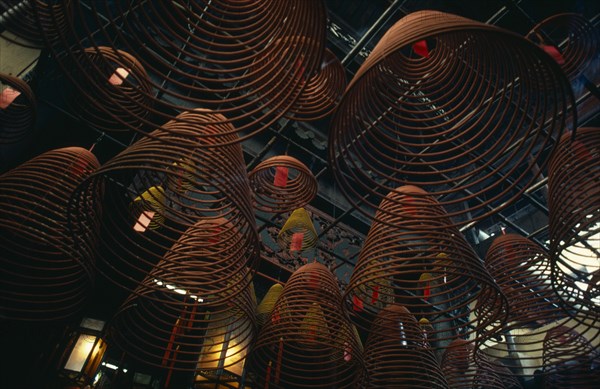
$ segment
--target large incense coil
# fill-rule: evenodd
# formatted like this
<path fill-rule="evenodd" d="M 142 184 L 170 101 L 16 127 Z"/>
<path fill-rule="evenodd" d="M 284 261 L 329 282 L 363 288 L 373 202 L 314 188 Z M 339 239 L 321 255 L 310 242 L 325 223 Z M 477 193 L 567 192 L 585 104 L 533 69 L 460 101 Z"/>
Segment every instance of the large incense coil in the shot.
<path fill-rule="evenodd" d="M 595 387 L 600 376 L 598 370 L 592 370 L 592 366 L 593 362 L 598 363 L 597 346 L 596 348 L 584 337 L 576 331 L 563 327 L 560 327 L 548 332 L 544 344 L 544 363 L 546 376 L 544 376 L 544 388 L 552 389 L 567 388 L 590 388 Z"/>
<path fill-rule="evenodd" d="M 487 342 L 482 342 L 477 349 L 476 358 L 486 355 L 502 377 L 503 361 L 514 367 L 508 378 L 513 375 L 530 377 L 537 370 L 544 371 L 545 362 L 542 357 L 545 343 L 549 341 L 549 334 L 563 335 L 557 328 L 572 329 L 579 326 L 579 322 L 570 318 L 561 307 L 559 299 L 552 287 L 551 278 L 551 261 L 544 249 L 528 239 L 515 234 L 505 234 L 495 239 L 489 248 L 485 260 L 486 267 L 508 300 L 509 317 L 503 328 L 503 336 Z M 599 335 L 588 329 L 584 334 L 594 339 Z M 570 363 L 574 364 L 581 355 L 574 354 Z M 491 358 L 494 356 L 502 356 L 502 361 Z"/>
<path fill-rule="evenodd" d="M 103 220 L 100 251 L 97 256 L 99 270 L 111 281 L 129 290 L 134 290 L 150 271 L 166 264 L 162 261 L 165 253 L 200 219 L 213 221 L 218 224 L 208 242 L 216 248 L 215 243 L 222 240 L 232 247 L 236 247 L 235 253 L 238 266 L 254 267 L 258 258 L 258 239 L 250 190 L 241 148 L 236 142 L 222 147 L 209 147 L 212 140 L 208 135 L 230 130 L 226 124 L 220 126 L 205 124 L 222 116 L 205 111 L 199 110 L 181 114 L 182 121 L 173 121 L 164 125 L 167 130 L 158 129 L 151 133 L 151 137 L 141 139 L 110 160 L 81 186 L 80 192 L 85 193 L 100 184 L 107 185 L 106 201 L 111 210 Z M 217 250 L 215 255 L 226 261 L 232 253 Z M 184 170 L 173 168 L 178 161 L 186 161 L 188 168 Z M 183 179 L 187 180 L 188 189 L 183 190 L 178 185 Z M 152 192 L 153 187 L 163 189 Z"/>
<path fill-rule="evenodd" d="M 442 357 L 441 368 L 448 383 L 448 387 L 452 389 L 471 389 L 475 388 L 490 389 L 504 389 L 506 388 L 502 380 L 487 360 L 481 360 L 476 365 L 473 355 L 473 345 L 462 339 L 455 339 L 448 347 L 445 351 Z"/>
<path fill-rule="evenodd" d="M 393 304 L 380 311 L 374 322 L 366 342 L 364 354 L 365 370 L 358 387 L 365 388 L 448 388 L 447 384 L 435 355 L 428 343 L 419 324 L 411 313 L 404 307 Z"/>
<path fill-rule="evenodd" d="M 432 328 L 428 334 L 428 339 L 434 349 L 442 348 L 455 339 L 468 336 L 472 340 L 489 337 L 500 330 L 500 325 L 506 317 L 507 301 L 468 243 L 456 228 L 452 227 L 442 207 L 421 189 L 413 186 L 406 186 L 393 191 L 382 201 L 381 208 L 396 207 L 393 214 L 402 216 L 379 215 L 372 224 L 345 292 L 345 302 L 356 324 L 367 330 L 381 309 L 392 303 L 403 305 L 418 317 L 427 319 Z M 431 273 L 426 284 L 421 277 L 422 273 Z M 407 207 L 400 204 L 412 204 Z M 385 219 L 378 223 L 379 218 Z"/>
<path fill-rule="evenodd" d="M 92 126 L 105 131 L 126 131 L 132 128 L 140 130 L 144 128 L 144 123 L 153 103 L 152 88 L 145 69 L 135 57 L 124 51 L 104 46 L 87 48 L 79 53 L 75 53 L 71 76 L 76 84 L 72 95 L 67 97 L 72 111 Z"/>
<path fill-rule="evenodd" d="M 35 124 L 36 118 L 36 98 L 30 86 L 24 81 L 16 77 L 0 73 L 0 144 L 6 144 L 19 142 L 29 136 Z"/>
<path fill-rule="evenodd" d="M 341 309 L 341 296 L 337 282 L 332 274 L 324 265 L 315 262 L 303 266 L 294 272 L 284 287 L 283 292 L 277 301 L 269 319 L 260 331 L 252 353 L 252 369 L 257 375 L 257 387 L 282 388 L 353 388 L 355 374 L 362 368 L 362 358 L 359 341 L 347 317 Z"/>
<path fill-rule="evenodd" d="M 303 251 L 315 247 L 318 242 L 318 235 L 312 222 L 310 214 L 303 208 L 298 208 L 293 211 L 282 227 L 277 237 L 277 242 L 280 247 L 285 250 L 288 249 L 291 251 Z"/>
<path fill-rule="evenodd" d="M 531 31 L 527 34 L 527 38 L 544 47 L 550 46 L 558 50 L 560 54 L 559 60 L 564 71 L 570 79 L 574 79 L 585 71 L 598 54 L 598 47 L 600 44 L 600 36 L 596 27 L 581 15 L 573 13 L 563 13 L 548 17 L 533 27 Z"/>
<path fill-rule="evenodd" d="M 5 318 L 20 320 L 58 320 L 70 317 L 80 312 L 93 284 L 92 256 L 79 251 L 71 236 L 70 221 L 77 221 L 79 226 L 73 230 L 90 246 L 94 245 L 94 227 L 100 217 L 100 189 L 88 192 L 86 201 L 82 201 L 80 212 L 67 216 L 68 202 L 76 187 L 99 167 L 99 162 L 90 151 L 77 147 L 70 147 L 45 152 L 0 176 L 0 261 L 2 265 L 0 284 L 2 298 L 0 310 Z M 93 201 L 92 207 L 88 201 Z"/>
<path fill-rule="evenodd" d="M 313 76 L 308 79 L 307 84 L 291 109 L 286 116 L 291 119 L 301 121 L 311 121 L 321 119 L 332 113 L 344 92 L 347 83 L 345 74 L 345 70 L 339 59 L 328 49 L 326 49 L 321 65 Z"/>
<path fill-rule="evenodd" d="M 600 202 L 600 132 L 598 128 L 579 128 L 574 139 L 566 133 L 561 139 L 559 146 L 551 160 L 548 169 L 548 206 L 549 210 L 550 252 L 552 263 L 552 278 L 553 284 L 564 305 L 572 315 L 583 315 L 596 322 L 595 329 L 600 328 L 600 279 L 598 275 L 600 271 Z"/>
<path fill-rule="evenodd" d="M 112 323 L 112 342 L 131 356 L 147 364 L 175 370 L 185 370 L 208 369 L 208 365 L 218 365 L 220 360 L 234 364 L 229 353 L 220 353 L 224 344 L 239 353 L 248 348 L 254 333 L 256 301 L 253 294 L 250 269 L 243 264 L 248 260 L 244 258 L 246 246 L 243 237 L 224 219 L 205 219 L 198 222 L 183 234 L 122 306 Z M 205 363 L 203 367 L 198 366 L 200 359 Z"/>
<path fill-rule="evenodd" d="M 381 198 L 404 185 L 420 185 L 445 207 L 453 224 L 460 225 L 489 216 L 514 202 L 537 177 L 536 172 L 545 166 L 548 154 L 565 128 L 566 117 L 575 106 L 570 84 L 558 64 L 540 48 L 524 38 L 494 26 L 435 11 L 421 11 L 406 16 L 389 29 L 354 76 L 335 112 L 330 129 L 329 158 L 336 182 L 350 203 L 370 217 L 374 215 L 382 221 L 389 215 L 393 217 L 395 208 L 381 208 Z"/>
<path fill-rule="evenodd" d="M 203 0 L 194 2 L 187 1 L 115 3 L 91 2 L 89 10 L 78 3 L 74 4 L 75 19 L 85 24 L 86 28 L 78 32 L 79 42 L 70 42 L 69 37 L 76 31 L 67 31 L 62 37 L 62 47 L 52 47 L 52 52 L 67 75 L 72 65 L 73 51 L 83 51 L 82 42 L 90 46 L 100 46 L 112 41 L 113 48 L 127 52 L 139 60 L 150 76 L 151 85 L 155 95 L 155 103 L 149 119 L 148 128 L 156 128 L 182 111 L 200 106 L 225 115 L 232 131 L 241 136 L 234 138 L 219 135 L 219 144 L 234 140 L 242 141 L 272 126 L 293 106 L 309 78 L 320 66 L 326 42 L 326 9 L 323 0 L 295 1 L 292 7 L 287 0 L 234 0 L 214 1 Z"/>
<path fill-rule="evenodd" d="M 0 5 L 0 13 L 3 18 L 2 29 L 8 31 L 22 39 L 17 39 L 5 34 L 0 34 L 3 38 L 23 46 L 30 47 L 42 48 L 49 44 L 53 44 L 57 40 L 59 35 L 64 34 L 71 22 L 72 1 L 68 0 L 59 2 L 52 0 L 45 1 L 35 0 L 24 1 L 20 0 L 5 0 Z"/>
<path fill-rule="evenodd" d="M 293 157 L 286 156 L 274 156 L 262 162 L 249 172 L 250 183 L 255 195 L 255 206 L 258 210 L 275 213 L 290 212 L 298 208 L 304 207 L 316 196 L 318 189 L 318 184 L 315 177 L 305 164 Z"/>

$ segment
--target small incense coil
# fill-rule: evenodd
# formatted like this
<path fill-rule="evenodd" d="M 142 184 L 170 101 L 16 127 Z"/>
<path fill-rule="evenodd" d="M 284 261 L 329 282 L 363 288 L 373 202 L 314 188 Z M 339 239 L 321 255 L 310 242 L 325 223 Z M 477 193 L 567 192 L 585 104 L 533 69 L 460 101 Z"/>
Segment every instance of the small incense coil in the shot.
<path fill-rule="evenodd" d="M 338 284 L 333 275 L 324 265 L 315 262 L 303 266 L 294 272 L 286 284 L 269 318 L 259 333 L 257 340 L 252 352 L 252 369 L 257 375 L 257 387 L 282 388 L 294 388 L 298 387 L 313 388 L 354 388 L 354 377 L 362 366 L 362 358 L 358 339 L 347 317 L 341 309 L 341 297 Z"/>
<path fill-rule="evenodd" d="M 321 66 L 312 77 L 310 77 L 305 87 L 299 97 L 286 115 L 289 119 L 300 121 L 312 121 L 321 119 L 332 113 L 344 92 L 347 82 L 344 68 L 339 59 L 328 49 L 326 48 Z"/>
<path fill-rule="evenodd" d="M 455 339 L 448 347 L 445 351 L 442 357 L 441 367 L 450 389 L 470 389 L 475 388 L 498 389 L 505 389 L 505 385 L 497 373 L 487 360 L 483 359 L 475 363 L 473 355 L 473 345 L 462 339 Z"/>
<path fill-rule="evenodd" d="M 559 147 L 553 155 L 548 168 L 548 198 L 550 247 L 549 252 L 552 263 L 552 279 L 554 287 L 565 308 L 573 316 L 586 316 L 589 320 L 587 324 L 600 329 L 600 249 L 600 182 L 600 130 L 596 128 L 579 128 L 574 138 L 569 134 L 565 134 L 560 140 Z"/>
<path fill-rule="evenodd" d="M 393 304 L 380 311 L 374 322 L 366 342 L 364 354 L 365 371 L 360 381 L 359 387 L 363 388 L 449 388 L 435 355 L 425 337 L 421 327 L 412 314 L 404 307 Z"/>
<path fill-rule="evenodd" d="M 36 120 L 36 98 L 30 86 L 24 81 L 16 77 L 0 73 L 0 144 L 8 144 L 20 142 L 29 136 L 34 127 Z"/>
<path fill-rule="evenodd" d="M 152 88 L 148 75 L 140 62 L 132 55 L 124 51 L 104 46 L 86 48 L 83 52 L 75 54 L 73 69 L 74 74 L 69 76 L 74 82 L 75 91 L 68 101 L 72 110 L 85 121 L 96 128 L 106 131 L 127 131 L 131 129 L 142 130 L 153 103 Z"/>
<path fill-rule="evenodd" d="M 470 336 L 472 340 L 485 339 L 497 332 L 505 321 L 507 304 L 506 299 L 467 242 L 447 218 L 447 214 L 434 198 L 419 188 L 407 185 L 392 192 L 382 201 L 381 208 L 394 207 L 393 213 L 378 215 L 372 224 L 345 292 L 345 302 L 353 320 L 360 327 L 367 331 L 382 308 L 391 303 L 401 304 L 419 317 L 427 319 L 431 326 L 427 338 L 434 350 L 443 348 L 454 339 Z M 419 277 L 424 273 L 430 273 L 426 283 Z M 468 305 L 477 313 L 472 315 Z M 375 221 L 385 217 L 384 223 Z"/>
<path fill-rule="evenodd" d="M 318 235 L 313 224 L 309 213 L 303 208 L 299 208 L 293 211 L 278 234 L 277 241 L 278 245 L 283 249 L 288 249 L 291 251 L 303 251 L 315 247 L 318 242 Z"/>
<path fill-rule="evenodd" d="M 316 196 L 318 189 L 318 184 L 316 179 L 312 172 L 301 162 L 295 158 L 286 155 L 271 157 L 257 165 L 249 174 L 250 183 L 255 195 L 255 207 L 260 211 L 276 213 L 290 212 L 298 208 L 304 207 Z"/>
<path fill-rule="evenodd" d="M 79 235 L 81 242 L 94 247 L 97 224 L 100 219 L 100 207 L 101 189 L 90 191 L 78 212 L 67 216 L 69 201 L 77 187 L 99 167 L 99 162 L 90 151 L 77 147 L 69 147 L 45 152 L 0 176 L 0 261 L 3 270 L 0 274 L 1 309 L 5 318 L 16 320 L 61 320 L 78 314 L 83 308 L 93 283 L 93 255 L 87 255 L 75 244 L 72 234 Z"/>
<path fill-rule="evenodd" d="M 570 84 L 559 65 L 540 48 L 525 38 L 491 25 L 436 11 L 419 11 L 402 18 L 386 32 L 350 82 L 336 110 L 329 128 L 329 162 L 339 188 L 351 204 L 361 212 L 382 222 L 393 218 L 395 208 L 381 208 L 381 198 L 405 185 L 420 185 L 445 208 L 453 225 L 457 226 L 488 217 L 519 199 L 526 188 L 537 181 L 539 171 L 544 169 L 549 155 L 566 126 L 566 119 L 576 107 Z M 518 112 L 511 107 L 520 107 Z"/>
<path fill-rule="evenodd" d="M 571 80 L 577 77 L 586 70 L 598 54 L 598 48 L 600 45 L 600 35 L 594 25 L 586 20 L 582 15 L 571 13 L 563 13 L 548 17 L 533 27 L 531 31 L 527 34 L 527 38 L 541 46 L 552 55 L 556 49 L 559 53 L 554 55 L 566 74 Z"/>
<path fill-rule="evenodd" d="M 200 360 L 204 361 L 203 369 L 218 365 L 222 361 L 225 365 L 238 363 L 230 359 L 231 353 L 220 352 L 223 347 L 242 353 L 248 348 L 254 335 L 256 301 L 253 297 L 250 269 L 244 265 L 246 245 L 242 236 L 226 219 L 205 219 L 198 222 L 184 233 L 158 264 L 150 272 L 120 309 L 112 323 L 111 340 L 115 345 L 133 357 L 147 364 L 175 370 L 195 370 Z"/>
<path fill-rule="evenodd" d="M 259 246 L 251 197 L 241 146 L 235 142 L 227 146 L 210 147 L 212 140 L 211 134 L 219 134 L 230 130 L 228 125 L 216 126 L 207 123 L 217 120 L 222 116 L 202 110 L 182 113 L 180 118 L 164 125 L 168 130 L 158 129 L 129 147 L 109 161 L 79 187 L 79 192 L 86 193 L 98 185 L 106 185 L 106 201 L 112 209 L 103 220 L 100 249 L 96 256 L 98 270 L 112 282 L 130 291 L 136 290 L 151 270 L 163 263 L 164 254 L 200 220 L 227 220 L 214 229 L 213 243 L 226 238 L 232 231 L 236 231 L 236 239 L 228 244 L 236 248 L 238 265 L 254 269 L 257 262 Z M 187 161 L 189 169 L 182 170 L 173 167 L 180 161 Z M 188 179 L 188 189 L 184 190 L 177 184 Z"/>
<path fill-rule="evenodd" d="M 60 36 L 65 34 L 72 19 L 72 1 L 68 0 L 57 2 L 52 0 L 48 1 L 32 0 L 27 1 L 15 0 L 5 0 L 0 5 L 0 13 L 3 17 L 3 23 L 2 28 L 14 34 L 21 39 L 15 39 L 5 34 L 0 34 L 3 38 L 21 46 L 39 48 L 44 48 L 48 45 L 52 45 L 58 42 Z"/>
<path fill-rule="evenodd" d="M 269 289 L 264 297 L 257 307 L 256 311 L 258 327 L 262 328 L 268 318 L 269 318 L 277 300 L 283 291 L 283 286 L 280 284 L 273 284 Z"/>

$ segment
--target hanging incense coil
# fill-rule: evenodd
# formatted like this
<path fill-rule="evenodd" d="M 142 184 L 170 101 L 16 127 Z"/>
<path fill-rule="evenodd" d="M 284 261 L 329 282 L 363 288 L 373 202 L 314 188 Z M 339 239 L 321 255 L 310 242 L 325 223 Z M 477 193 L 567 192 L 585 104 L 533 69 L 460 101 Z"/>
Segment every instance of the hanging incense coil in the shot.
<path fill-rule="evenodd" d="M 316 196 L 318 189 L 318 184 L 316 178 L 308 168 L 301 162 L 295 158 L 286 155 L 272 157 L 258 164 L 249 174 L 250 183 L 255 195 L 255 207 L 259 210 L 266 212 L 278 213 L 289 212 L 306 205 Z"/>
<path fill-rule="evenodd" d="M 225 219 L 202 219 L 188 229 L 150 272 L 120 309 L 112 324 L 111 341 L 129 355 L 147 364 L 174 370 L 189 370 L 217 368 L 221 362 L 227 367 L 238 362 L 231 350 L 240 355 L 246 352 L 254 333 L 256 300 L 252 293 L 250 269 L 244 265 L 246 245 L 244 237 Z"/>
<path fill-rule="evenodd" d="M 76 187 L 100 166 L 96 158 L 90 151 L 77 147 L 69 147 L 46 152 L 32 159 L 0 176 L 0 261 L 2 265 L 0 284 L 2 297 L 0 309 L 5 318 L 20 320 L 60 320 L 76 314 L 81 311 L 93 283 L 92 256 L 79 251 L 72 237 L 69 222 L 77 221 L 79 226 L 73 232 L 79 234 L 82 241 L 93 247 L 96 226 L 100 217 L 100 206 L 101 188 L 87 193 L 78 212 L 67 216 L 67 206 Z"/>
<path fill-rule="evenodd" d="M 441 364 L 444 375 L 448 383 L 449 388 L 456 389 L 470 389 L 475 388 L 496 389 L 505 389 L 504 383 L 487 360 L 481 360 L 476 364 L 473 357 L 473 345 L 462 339 L 456 339 L 448 346 L 443 355 Z"/>
<path fill-rule="evenodd" d="M 489 248 L 485 260 L 486 267 L 508 300 L 509 317 L 503 328 L 503 336 L 484 342 L 477 347 L 476 359 L 481 356 L 489 357 L 491 363 L 501 376 L 505 362 L 513 367 L 510 376 L 532 376 L 536 370 L 544 371 L 545 362 L 542 357 L 545 342 L 550 341 L 549 334 L 563 335 L 557 328 L 571 329 L 579 326 L 579 321 L 571 319 L 563 310 L 551 284 L 551 261 L 544 249 L 528 239 L 515 234 L 505 234 L 495 239 Z M 585 330 L 585 335 L 600 340 L 596 331 Z M 570 363 L 574 365 L 580 356 L 574 354 Z M 502 361 L 490 358 L 502 356 Z"/>
<path fill-rule="evenodd" d="M 132 128 L 142 130 L 153 103 L 152 88 L 148 75 L 140 62 L 132 55 L 124 51 L 104 46 L 86 48 L 80 53 L 75 53 L 72 78 L 75 85 L 75 91 L 68 99 L 72 110 L 89 124 L 101 130 L 108 131 L 126 131 Z"/>
<path fill-rule="evenodd" d="M 559 62 L 565 73 L 570 79 L 574 79 L 582 73 L 591 64 L 598 54 L 598 48 L 600 44 L 600 35 L 594 25 L 586 20 L 582 15 L 571 13 L 563 13 L 548 17 L 533 27 L 531 31 L 527 34 L 527 38 L 538 44 Z"/>
<path fill-rule="evenodd" d="M 295 2 L 293 7 L 285 0 L 203 1 L 193 2 L 184 1 L 115 3 L 91 2 L 88 9 L 78 2 L 73 3 L 75 19 L 85 25 L 87 29 L 65 32 L 64 46 L 51 48 L 58 63 L 67 75 L 73 66 L 71 53 L 84 51 L 83 44 L 96 47 L 111 42 L 114 50 L 122 50 L 137 58 L 148 73 L 154 96 L 154 107 L 147 118 L 147 128 L 157 128 L 183 111 L 200 106 L 225 115 L 226 121 L 212 124 L 228 124 L 233 133 L 218 135 L 219 143 L 242 141 L 269 128 L 286 114 L 295 104 L 310 76 L 316 73 L 321 64 L 326 41 L 327 11 L 323 0 L 316 0 Z M 130 101 L 131 105 L 123 110 L 135 112 L 147 106 L 133 107 L 137 101 Z M 67 37 L 76 34 L 79 38 L 79 42 L 69 42 Z M 136 123 L 125 122 L 133 130 L 140 130 Z M 121 117 L 109 111 L 109 119 L 116 120 Z M 240 136 L 233 138 L 227 137 L 234 134 Z"/>
<path fill-rule="evenodd" d="M 313 76 L 308 79 L 307 84 L 291 109 L 286 116 L 291 119 L 301 121 L 311 121 L 321 119 L 332 113 L 344 92 L 347 83 L 345 74 L 345 70 L 339 59 L 327 48 L 324 54 L 323 61 L 320 67 Z"/>
<path fill-rule="evenodd" d="M 0 73 L 0 144 L 7 144 L 20 142 L 29 136 L 34 127 L 36 119 L 36 100 L 33 92 L 29 85 L 24 81 L 16 77 Z"/>
<path fill-rule="evenodd" d="M 277 239 L 278 245 L 283 249 L 288 249 L 291 251 L 301 251 L 315 247 L 318 242 L 318 235 L 312 222 L 310 214 L 303 208 L 298 208 L 292 212 L 290 216 L 286 221 L 279 233 Z"/>
<path fill-rule="evenodd" d="M 574 139 L 566 133 L 560 140 L 559 147 L 553 155 L 548 168 L 548 197 L 550 244 L 550 255 L 552 262 L 552 281 L 562 303 L 573 316 L 585 316 L 592 320 L 596 329 L 600 328 L 600 255 L 600 185 L 600 132 L 598 128 L 579 128 Z"/>
<path fill-rule="evenodd" d="M 442 207 L 421 189 L 413 186 L 406 186 L 391 192 L 380 204 L 381 209 L 395 208 L 391 214 L 379 214 L 375 221 L 382 217 L 382 222 L 374 221 L 372 224 L 345 292 L 345 301 L 352 318 L 356 324 L 366 330 L 370 328 L 374 319 L 385 306 L 393 303 L 402 305 L 419 317 L 427 319 L 432 328 L 428 334 L 428 340 L 434 349 L 443 348 L 454 339 L 471 336 L 472 340 L 489 337 L 499 330 L 506 317 L 506 299 L 459 231 L 453 227 Z M 426 283 L 419 277 L 424 273 L 431 273 Z"/>
<path fill-rule="evenodd" d="M 5 39 L 22 46 L 28 47 L 43 48 L 50 44 L 54 44 L 58 40 L 60 35 L 65 33 L 72 19 L 72 4 L 71 0 L 57 2 L 52 0 L 47 1 L 33 0 L 28 1 L 14 0 L 8 0 L 0 2 L 0 13 L 3 18 L 2 29 L 8 31 L 22 39 L 16 39 L 9 35 L 5 34 L 0 34 Z"/>
<path fill-rule="evenodd" d="M 592 364 L 599 362 L 597 351 L 587 339 L 581 335 L 575 330 L 563 327 L 559 327 L 548 332 L 544 341 L 544 351 L 543 356 L 546 376 L 544 376 L 544 388 L 554 389 L 565 388 L 590 388 L 595 387 L 600 376 L 597 370 L 592 370 Z"/>
<path fill-rule="evenodd" d="M 257 340 L 252 352 L 252 369 L 257 375 L 257 387 L 282 388 L 353 388 L 355 374 L 362 368 L 362 357 L 360 352 L 359 343 L 347 317 L 341 309 L 341 297 L 338 284 L 333 275 L 324 265 L 315 262 L 303 266 L 294 272 L 284 287 L 283 292 L 277 301 L 269 319 L 259 333 Z"/>
<path fill-rule="evenodd" d="M 258 326 L 260 329 L 264 325 L 266 321 L 270 316 L 277 300 L 283 291 L 283 286 L 280 284 L 273 284 L 269 289 L 264 297 L 257 307 L 256 313 Z"/>
<path fill-rule="evenodd" d="M 358 387 L 365 388 L 448 388 L 447 384 L 435 355 L 428 343 L 419 324 L 411 313 L 406 308 L 392 303 L 378 313 L 367 339 L 364 354 L 365 370 Z"/>
<path fill-rule="evenodd" d="M 179 120 L 164 124 L 165 130 L 159 129 L 129 147 L 109 161 L 83 184 L 78 191 L 85 193 L 102 184 L 106 186 L 106 201 L 112 211 L 104 218 L 101 238 L 102 244 L 97 254 L 99 270 L 111 281 L 130 291 L 135 290 L 151 270 L 164 265 L 163 257 L 179 239 L 200 220 L 227 220 L 215 228 L 211 244 L 228 239 L 226 234 L 236 231 L 235 247 L 244 247 L 235 251 L 237 265 L 253 268 L 258 258 L 259 246 L 251 197 L 241 146 L 237 142 L 221 147 L 210 147 L 212 140 L 210 135 L 230 131 L 228 123 L 220 126 L 206 123 L 220 120 L 223 116 L 203 110 L 182 113 Z M 187 162 L 189 169 L 177 169 L 175 164 L 182 160 Z M 177 184 L 188 179 L 189 189 L 183 190 Z M 227 260 L 230 254 L 223 252 L 223 260 Z"/>
<path fill-rule="evenodd" d="M 557 63 L 533 43 L 508 31 L 453 15 L 435 11 L 420 11 L 404 17 L 389 29 L 354 76 L 336 110 L 330 127 L 329 158 L 336 182 L 350 203 L 369 217 L 376 215 L 380 222 L 401 216 L 393 213 L 398 208 L 380 207 L 381 198 L 407 184 L 421 186 L 447 210 L 449 219 L 457 226 L 490 216 L 517 200 L 526 188 L 537 180 L 536 172 L 545 167 L 547 156 L 565 127 L 565 120 L 575 106 L 569 82 Z"/>

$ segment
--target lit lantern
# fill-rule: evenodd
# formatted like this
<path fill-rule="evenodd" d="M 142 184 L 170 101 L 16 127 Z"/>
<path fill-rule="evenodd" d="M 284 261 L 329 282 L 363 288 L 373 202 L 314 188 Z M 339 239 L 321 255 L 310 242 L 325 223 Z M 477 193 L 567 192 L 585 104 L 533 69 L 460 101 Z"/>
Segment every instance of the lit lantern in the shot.
<path fill-rule="evenodd" d="M 106 351 L 107 346 L 101 336 L 106 322 L 89 318 L 84 318 L 68 345 L 63 355 L 62 370 L 61 375 L 82 384 L 89 384 L 94 376 L 99 366 Z"/>

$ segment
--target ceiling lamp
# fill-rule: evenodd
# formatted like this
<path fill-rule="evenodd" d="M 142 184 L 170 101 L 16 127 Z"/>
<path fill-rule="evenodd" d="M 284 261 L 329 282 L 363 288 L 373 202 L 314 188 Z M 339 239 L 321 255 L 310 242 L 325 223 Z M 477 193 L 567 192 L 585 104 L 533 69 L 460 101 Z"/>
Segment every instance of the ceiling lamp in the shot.
<path fill-rule="evenodd" d="M 391 304 L 379 312 L 373 323 L 366 341 L 364 354 L 365 372 L 358 384 L 360 388 L 428 388 L 448 388 L 447 384 L 435 355 L 425 337 L 419 324 L 413 315 L 405 308 L 399 305 Z"/>
<path fill-rule="evenodd" d="M 286 155 L 284 156 L 274 156 L 262 162 L 249 172 L 249 180 L 255 196 L 255 207 L 259 210 L 266 212 L 279 213 L 288 212 L 306 205 L 314 198 L 318 190 L 318 184 L 316 178 L 306 165 L 295 158 Z"/>
<path fill-rule="evenodd" d="M 312 222 L 310 214 L 303 208 L 299 208 L 294 210 L 281 229 L 277 237 L 277 241 L 280 247 L 285 250 L 296 251 L 301 251 L 315 247 L 318 242 L 318 235 Z"/>
<path fill-rule="evenodd" d="M 99 162 L 90 151 L 77 147 L 70 147 L 45 152 L 0 176 L 0 261 L 2 269 L 0 276 L 1 311 L 5 318 L 20 320 L 60 320 L 77 313 L 82 309 L 93 282 L 92 261 L 94 256 L 81 250 L 72 239 L 71 228 L 79 237 L 80 243 L 93 247 L 93 227 L 100 217 L 100 187 L 87 193 L 87 201 L 82 203 L 78 211 L 67 215 L 69 201 L 76 188 L 99 167 Z"/>
<path fill-rule="evenodd" d="M 476 364 L 473 357 L 473 345 L 462 339 L 455 339 L 444 352 L 441 364 L 442 370 L 450 388 L 457 389 L 470 389 L 475 388 L 498 389 L 505 389 L 504 383 L 493 368 L 489 364 L 487 360 L 483 359 Z"/>
<path fill-rule="evenodd" d="M 436 11 L 419 11 L 402 18 L 386 32 L 352 79 L 336 110 L 330 127 L 329 160 L 336 181 L 351 204 L 370 217 L 374 215 L 380 221 L 393 220 L 399 207 L 381 207 L 380 202 L 383 197 L 405 185 L 420 185 L 445 208 L 452 225 L 463 225 L 491 215 L 516 201 L 529 185 L 536 182 L 539 170 L 544 168 L 547 157 L 566 126 L 567 117 L 574 112 L 575 104 L 570 84 L 559 65 L 535 44 L 513 33 L 491 25 Z"/>
<path fill-rule="evenodd" d="M 258 257 L 258 241 L 249 185 L 241 147 L 237 142 L 219 147 L 210 147 L 215 136 L 231 130 L 229 124 L 217 125 L 206 123 L 221 120 L 223 116 L 203 110 L 181 113 L 177 120 L 164 125 L 165 129 L 155 130 L 110 160 L 79 188 L 80 199 L 86 199 L 86 194 L 98 185 L 104 185 L 106 189 L 105 204 L 109 211 L 104 218 L 100 238 L 101 244 L 97 254 L 97 267 L 109 280 L 129 290 L 134 290 L 153 268 L 167 264 L 162 260 L 175 243 L 200 220 L 215 220 L 220 226 L 213 231 L 214 236 L 209 243 L 218 241 L 236 230 L 239 267 L 248 266 L 253 267 Z M 181 169 L 180 161 L 185 161 L 185 169 Z M 233 131 L 229 138 L 237 137 Z M 75 202 L 73 208 L 77 209 L 79 203 Z"/>
<path fill-rule="evenodd" d="M 333 275 L 324 265 L 316 262 L 302 266 L 294 272 L 288 281 L 271 314 L 259 334 L 251 355 L 252 367 L 257 377 L 257 387 L 267 388 L 349 388 L 354 387 L 355 374 L 362 368 L 362 358 L 358 339 L 347 317 L 341 309 L 341 297 L 338 284 Z"/>
<path fill-rule="evenodd" d="M 572 316 L 587 317 L 586 325 L 600 329 L 600 161 L 600 128 L 579 128 L 574 137 L 566 133 L 560 140 L 559 146 L 551 159 L 548 170 L 548 195 L 550 246 L 550 257 L 552 261 L 552 278 L 553 284 L 562 302 Z"/>
<path fill-rule="evenodd" d="M 381 310 L 390 304 L 401 304 L 419 317 L 427 319 L 429 323 L 428 341 L 434 349 L 445 348 L 453 339 L 464 338 L 488 337 L 500 330 L 500 323 L 505 320 L 507 301 L 468 243 L 456 228 L 452 227 L 442 207 L 422 189 L 412 186 L 406 186 L 397 189 L 389 194 L 379 206 L 383 209 L 393 208 L 390 213 L 378 214 L 370 229 L 349 282 L 345 290 L 346 306 L 356 324 L 367 331 Z M 422 275 L 428 273 L 425 283 Z M 485 329 L 485 334 L 476 332 Z"/>
<path fill-rule="evenodd" d="M 75 19 L 60 45 L 50 46 L 51 52 L 66 74 L 71 72 L 74 65 L 70 53 L 83 51 L 87 47 L 99 47 L 111 41 L 113 52 L 121 50 L 138 59 L 148 73 L 154 101 L 148 120 L 148 128 L 157 128 L 180 112 L 200 106 L 222 114 L 224 122 L 216 121 L 212 124 L 228 124 L 238 136 L 235 141 L 242 141 L 272 126 L 293 107 L 309 79 L 321 66 L 326 41 L 327 13 L 324 0 L 294 2 L 292 7 L 287 0 L 222 0 L 218 1 L 118 2 L 94 2 L 89 3 L 73 2 L 73 14 Z M 147 108 L 145 104 L 132 100 L 121 110 L 134 113 Z M 120 112 L 107 112 L 105 120 L 124 121 Z M 125 121 L 126 126 L 139 131 L 138 124 Z M 219 136 L 219 143 L 227 143 L 233 139 Z M 67 40 L 67 36 L 78 36 L 78 41 Z M 104 90 L 105 80 L 100 79 L 102 86 L 98 89 Z M 85 25 L 84 29 L 73 30 L 79 25 Z"/>
<path fill-rule="evenodd" d="M 316 71 L 308 80 L 294 106 L 292 106 L 286 116 L 291 119 L 301 121 L 311 121 L 321 119 L 332 113 L 344 92 L 347 83 L 346 79 L 345 70 L 339 59 L 329 49 L 325 49 L 325 51 L 321 65 Z"/>
<path fill-rule="evenodd" d="M 0 145 L 16 143 L 21 141 L 28 137 L 35 124 L 36 118 L 36 101 L 34 93 L 28 84 L 24 81 L 16 77 L 0 73 Z"/>

